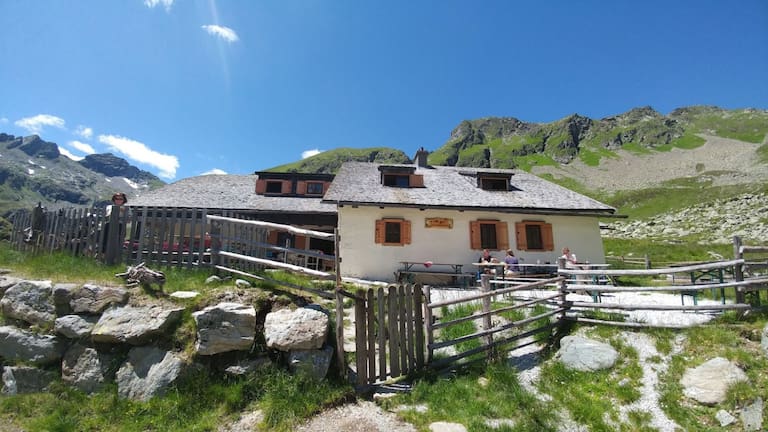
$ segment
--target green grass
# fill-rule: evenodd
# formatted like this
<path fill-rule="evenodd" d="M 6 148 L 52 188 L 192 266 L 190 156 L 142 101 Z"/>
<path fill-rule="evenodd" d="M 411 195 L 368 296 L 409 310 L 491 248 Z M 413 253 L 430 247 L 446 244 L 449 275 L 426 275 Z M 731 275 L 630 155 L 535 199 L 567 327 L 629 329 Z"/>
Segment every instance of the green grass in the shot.
<path fill-rule="evenodd" d="M 451 340 L 477 332 L 477 330 L 473 321 L 465 321 L 457 324 L 450 325 L 440 330 L 440 340 L 445 341 Z M 441 321 L 446 322 L 465 317 L 471 316 L 479 307 L 469 304 L 462 304 L 458 306 L 450 308 L 445 307 L 441 309 L 442 315 Z M 456 344 L 455 347 L 458 352 L 462 352 L 479 347 L 481 342 L 476 338 L 475 338 Z"/>

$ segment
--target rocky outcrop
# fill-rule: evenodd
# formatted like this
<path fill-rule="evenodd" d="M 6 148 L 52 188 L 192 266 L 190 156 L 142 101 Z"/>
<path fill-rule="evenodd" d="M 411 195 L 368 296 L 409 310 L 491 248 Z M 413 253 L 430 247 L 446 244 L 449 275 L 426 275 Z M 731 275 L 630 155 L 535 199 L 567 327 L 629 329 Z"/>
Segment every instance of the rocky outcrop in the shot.
<path fill-rule="evenodd" d="M 99 353 L 96 349 L 77 343 L 76 342 L 65 354 L 62 362 L 61 371 L 61 376 L 63 381 L 87 393 L 92 393 L 100 390 L 108 380 L 112 378 L 109 374 L 109 366 L 112 360 L 113 356 L 107 354 Z"/>

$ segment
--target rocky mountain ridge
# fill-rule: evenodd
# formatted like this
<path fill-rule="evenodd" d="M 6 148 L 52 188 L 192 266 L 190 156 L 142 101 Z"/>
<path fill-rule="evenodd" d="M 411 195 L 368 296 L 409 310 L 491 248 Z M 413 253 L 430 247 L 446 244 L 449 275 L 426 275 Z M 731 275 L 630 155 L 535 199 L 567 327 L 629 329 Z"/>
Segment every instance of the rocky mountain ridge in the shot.
<path fill-rule="evenodd" d="M 0 214 L 18 208 L 29 208 L 39 202 L 49 208 L 83 205 L 92 205 L 107 202 L 112 193 L 117 190 L 129 192 L 144 189 L 151 189 L 165 183 L 149 172 L 141 170 L 111 153 L 90 155 L 79 161 L 72 160 L 60 153 L 57 144 L 43 140 L 37 135 L 23 137 L 0 133 Z"/>

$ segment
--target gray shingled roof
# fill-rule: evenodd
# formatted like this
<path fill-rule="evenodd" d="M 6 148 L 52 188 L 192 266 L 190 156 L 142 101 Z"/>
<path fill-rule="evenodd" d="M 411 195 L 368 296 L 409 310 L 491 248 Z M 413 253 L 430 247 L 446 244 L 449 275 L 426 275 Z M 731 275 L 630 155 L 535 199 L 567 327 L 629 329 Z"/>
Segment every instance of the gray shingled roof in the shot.
<path fill-rule="evenodd" d="M 407 206 L 472 209 L 490 209 L 508 211 L 567 213 L 610 214 L 614 213 L 615 209 L 597 201 L 523 171 L 510 170 L 439 166 L 433 167 L 416 167 L 415 174 L 423 174 L 424 188 L 403 188 L 382 186 L 380 179 L 379 164 L 359 162 L 347 162 L 342 166 L 324 197 L 324 202 L 337 202 L 342 204 Z M 477 187 L 476 173 L 489 173 L 512 174 L 511 185 L 518 190 L 506 191 L 487 191 Z M 414 165 L 385 165 L 402 167 Z"/>
<path fill-rule="evenodd" d="M 137 197 L 129 197 L 128 206 L 174 207 L 220 209 L 266 211 L 296 213 L 316 213 L 333 214 L 337 213 L 335 204 L 321 202 L 321 198 L 271 196 L 256 195 L 255 190 L 257 175 L 204 175 L 183 179 L 156 190 L 145 193 Z"/>

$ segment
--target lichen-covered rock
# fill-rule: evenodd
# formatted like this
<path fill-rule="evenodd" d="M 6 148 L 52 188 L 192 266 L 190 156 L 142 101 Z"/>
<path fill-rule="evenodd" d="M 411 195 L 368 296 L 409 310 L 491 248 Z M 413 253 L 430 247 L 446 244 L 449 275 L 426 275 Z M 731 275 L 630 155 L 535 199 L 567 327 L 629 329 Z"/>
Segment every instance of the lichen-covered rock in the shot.
<path fill-rule="evenodd" d="M 109 365 L 113 356 L 105 354 L 100 354 L 96 349 L 79 344 L 74 344 L 65 354 L 62 363 L 61 371 L 62 373 L 62 380 L 86 393 L 93 393 L 99 391 L 103 386 L 108 378 Z"/>
<path fill-rule="evenodd" d="M 325 313 L 309 308 L 300 308 L 295 310 L 283 309 L 267 314 L 264 326 L 264 333 L 266 341 L 268 347 L 283 351 L 320 349 L 324 344 L 328 334 L 328 317 Z"/>
<path fill-rule="evenodd" d="M 54 332 L 71 339 L 80 339 L 89 336 L 98 318 L 94 316 L 66 315 L 55 320 L 54 327 Z"/>
<path fill-rule="evenodd" d="M 254 307 L 236 303 L 225 303 L 210 306 L 192 314 L 196 324 L 197 330 L 196 352 L 201 355 L 210 355 L 224 352 L 242 350 L 249 350 L 254 342 L 256 322 L 256 312 Z"/>
<path fill-rule="evenodd" d="M 92 340 L 96 342 L 113 343 L 127 343 L 133 345 L 141 345 L 155 337 L 162 335 L 167 329 L 181 318 L 183 308 L 167 309 L 159 305 L 140 307 L 127 306 L 110 308 L 102 315 L 91 332 Z"/>
<path fill-rule="evenodd" d="M 566 336 L 561 339 L 561 346 L 556 356 L 567 368 L 582 371 L 594 371 L 606 369 L 613 367 L 618 357 L 618 353 L 611 345 L 579 336 Z"/>
<path fill-rule="evenodd" d="M 715 405 L 725 401 L 727 390 L 731 385 L 748 379 L 745 373 L 737 366 L 726 359 L 721 357 L 716 357 L 695 368 L 690 368 L 685 371 L 680 382 L 683 387 L 683 391 L 684 395 L 706 405 Z"/>
<path fill-rule="evenodd" d="M 95 314 L 102 313 L 107 307 L 117 304 L 125 304 L 128 299 L 128 291 L 122 288 L 106 287 L 90 284 L 85 284 L 80 289 L 73 292 L 70 305 L 74 313 L 80 313 Z"/>
<path fill-rule="evenodd" d="M 325 378 L 329 369 L 333 353 L 333 348 L 327 345 L 324 349 L 316 350 L 292 350 L 289 354 L 288 362 L 290 370 L 294 373 L 298 373 L 307 375 L 319 380 Z"/>
<path fill-rule="evenodd" d="M 41 335 L 11 326 L 2 326 L 0 329 L 0 357 L 10 362 L 21 361 L 29 362 L 43 365 L 55 362 L 61 359 L 63 353 L 64 345 L 57 337 L 50 335 Z"/>
<path fill-rule="evenodd" d="M 0 308 L 4 316 L 24 321 L 30 324 L 47 325 L 52 325 L 55 318 L 55 308 L 52 299 L 52 285 L 51 281 L 28 281 L 24 280 L 14 285 L 6 290 L 0 303 Z"/>
<path fill-rule="evenodd" d="M 133 348 L 129 353 L 127 361 L 121 366 L 116 375 L 116 380 L 118 387 L 118 395 L 123 398 L 146 401 L 155 396 L 162 396 L 166 391 L 169 385 L 173 383 L 181 373 L 184 363 L 180 358 L 171 352 L 165 351 L 155 347 L 146 346 Z"/>
<path fill-rule="evenodd" d="M 28 393 L 36 393 L 46 391 L 48 387 L 57 376 L 52 372 L 29 366 L 7 366 L 3 368 L 2 377 L 2 387 L 0 393 L 7 395 L 12 395 Z"/>

